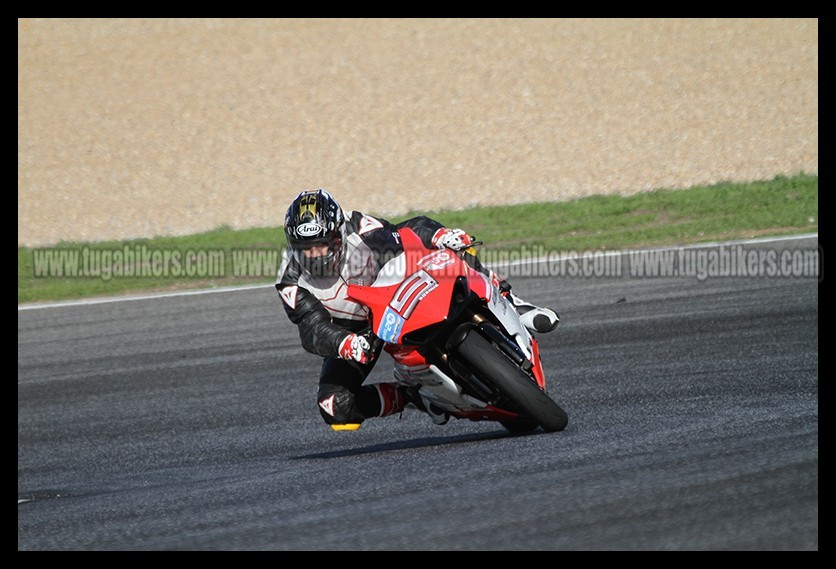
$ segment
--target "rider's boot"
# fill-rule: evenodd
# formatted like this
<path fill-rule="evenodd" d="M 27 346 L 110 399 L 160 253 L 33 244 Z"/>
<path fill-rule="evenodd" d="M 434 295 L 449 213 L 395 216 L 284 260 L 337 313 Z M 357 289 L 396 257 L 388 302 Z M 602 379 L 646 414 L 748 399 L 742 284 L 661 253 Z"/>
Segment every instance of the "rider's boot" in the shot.
<path fill-rule="evenodd" d="M 378 383 L 373 385 L 377 389 L 380 400 L 380 412 L 378 417 L 384 417 L 402 412 L 405 405 L 409 402 L 404 388 L 394 383 Z"/>
<path fill-rule="evenodd" d="M 408 401 L 405 393 L 404 388 L 395 383 L 379 383 L 375 384 L 371 384 L 370 388 L 378 394 L 380 411 L 376 414 L 370 416 L 385 417 L 403 412 L 404 407 Z M 330 425 L 333 430 L 338 431 L 355 431 L 360 428 L 362 421 L 362 417 L 356 417 L 357 420 L 352 420 L 345 422 L 331 422 Z M 333 412 L 330 410 L 334 404 L 334 398 L 338 395 L 333 395 L 321 401 L 320 405 L 326 413 L 333 416 Z"/>
<path fill-rule="evenodd" d="M 520 319 L 524 326 L 531 332 L 545 333 L 553 331 L 559 325 L 559 317 L 557 313 L 551 309 L 539 307 L 523 300 L 511 292 L 511 286 L 507 281 L 503 280 L 499 282 L 499 288 L 514 307 L 520 316 Z"/>
<path fill-rule="evenodd" d="M 450 414 L 438 407 L 434 404 L 423 397 L 420 393 L 420 387 L 414 386 L 402 388 L 408 404 L 409 402 L 417 409 L 426 413 L 436 425 L 444 425 L 450 420 Z"/>

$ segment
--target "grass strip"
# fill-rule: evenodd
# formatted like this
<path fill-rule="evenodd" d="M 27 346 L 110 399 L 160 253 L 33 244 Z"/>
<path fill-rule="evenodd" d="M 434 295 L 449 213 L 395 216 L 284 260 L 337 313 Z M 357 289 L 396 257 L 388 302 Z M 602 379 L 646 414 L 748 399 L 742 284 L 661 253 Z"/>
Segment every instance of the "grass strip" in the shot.
<path fill-rule="evenodd" d="M 450 227 L 462 227 L 483 241 L 486 252 L 519 251 L 524 258 L 527 252 L 616 250 L 642 247 L 818 232 L 818 175 L 801 174 L 745 183 L 725 183 L 674 190 L 662 189 L 625 196 L 593 196 L 572 201 L 484 207 L 453 211 L 418 210 L 389 220 L 395 223 L 416 215 L 427 215 Z M 88 243 L 62 242 L 50 248 L 18 247 L 18 303 L 61 300 L 132 293 L 267 283 L 274 281 L 285 243 L 281 227 L 234 230 L 224 226 L 212 231 L 186 236 Z M 362 210 L 362 204 L 343 204 L 348 208 Z"/>

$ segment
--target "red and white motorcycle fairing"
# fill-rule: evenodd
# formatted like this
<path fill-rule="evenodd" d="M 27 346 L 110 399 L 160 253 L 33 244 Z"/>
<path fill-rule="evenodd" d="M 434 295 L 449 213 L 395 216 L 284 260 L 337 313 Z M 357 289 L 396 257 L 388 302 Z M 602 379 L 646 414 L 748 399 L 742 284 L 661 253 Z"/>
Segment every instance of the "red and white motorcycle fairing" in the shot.
<path fill-rule="evenodd" d="M 401 228 L 400 235 L 404 250 L 384 265 L 375 281 L 369 286 L 350 285 L 348 295 L 371 309 L 372 330 L 385 344 L 385 349 L 396 362 L 394 374 L 396 381 L 409 386 L 420 386 L 419 392 L 425 402 L 433 404 L 456 417 L 478 420 L 512 421 L 521 417 L 515 412 L 500 408 L 465 392 L 459 382 L 424 357 L 410 339 L 410 334 L 444 322 L 452 315 L 451 300 L 462 293 L 461 286 L 462 276 L 466 281 L 468 290 L 483 301 L 479 309 L 491 312 L 475 318 L 492 317 L 503 330 L 505 337 L 514 341 L 528 362 L 523 365 L 529 369 L 540 388 L 545 389 L 545 380 L 536 341 L 521 322 L 518 314 L 507 298 L 487 276 L 471 268 L 453 250 L 428 250 L 411 230 Z"/>

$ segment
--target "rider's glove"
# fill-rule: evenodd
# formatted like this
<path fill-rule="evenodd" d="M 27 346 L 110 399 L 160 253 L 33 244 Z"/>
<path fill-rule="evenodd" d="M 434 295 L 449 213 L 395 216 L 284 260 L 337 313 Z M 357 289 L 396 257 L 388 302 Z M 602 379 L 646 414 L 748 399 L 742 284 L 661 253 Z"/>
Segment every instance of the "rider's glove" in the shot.
<path fill-rule="evenodd" d="M 474 241 L 463 229 L 439 228 L 432 237 L 432 244 L 439 249 L 447 248 L 458 252 L 468 248 Z"/>
<path fill-rule="evenodd" d="M 373 357 L 373 352 L 367 339 L 363 336 L 351 333 L 342 340 L 339 347 L 339 353 L 341 358 L 348 360 L 353 360 L 364 364 L 370 361 Z"/>

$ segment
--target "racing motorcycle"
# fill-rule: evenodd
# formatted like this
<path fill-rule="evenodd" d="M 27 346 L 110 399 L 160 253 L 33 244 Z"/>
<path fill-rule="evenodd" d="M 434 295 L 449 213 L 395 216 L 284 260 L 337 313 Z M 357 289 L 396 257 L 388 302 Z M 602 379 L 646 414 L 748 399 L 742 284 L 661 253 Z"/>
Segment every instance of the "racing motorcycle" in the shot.
<path fill-rule="evenodd" d="M 401 365 L 396 367 L 398 380 L 417 392 L 426 409 L 439 410 L 459 419 L 497 421 L 514 434 L 528 433 L 540 428 L 547 432 L 562 431 L 568 423 L 568 416 L 546 391 L 546 381 L 536 340 L 520 321 L 518 314 L 497 284 L 488 277 L 470 267 L 457 252 L 447 249 L 427 249 L 412 230 L 403 228 L 398 231 L 404 250 L 384 265 L 374 283 L 369 286 L 349 283 L 347 296 L 369 308 L 371 328 L 375 341 L 384 343 L 384 349 Z"/>

